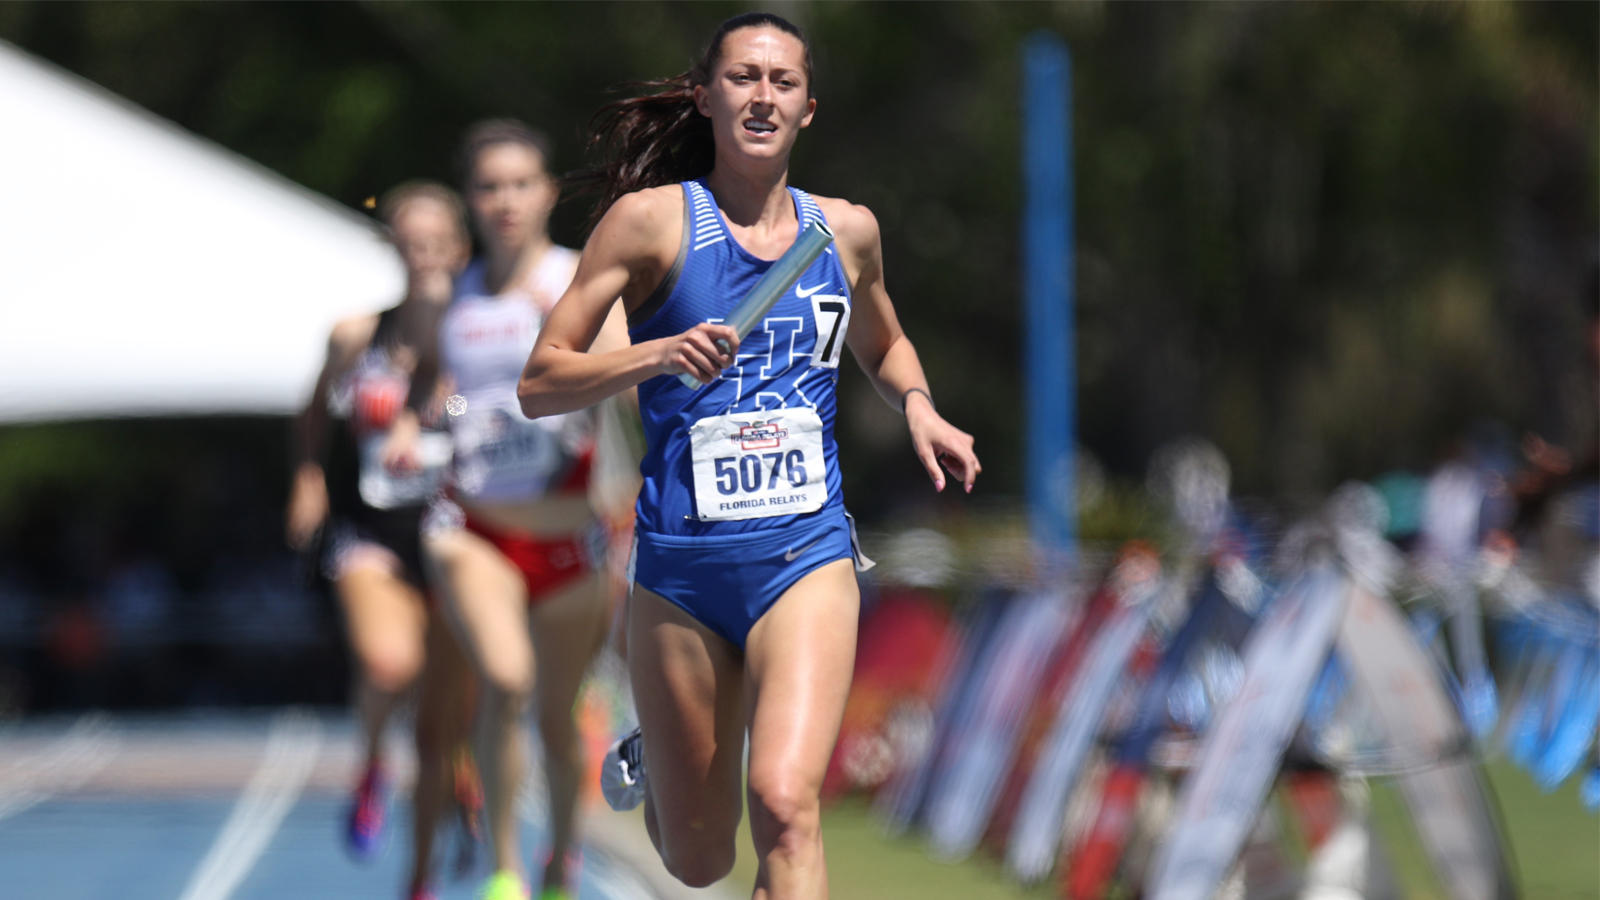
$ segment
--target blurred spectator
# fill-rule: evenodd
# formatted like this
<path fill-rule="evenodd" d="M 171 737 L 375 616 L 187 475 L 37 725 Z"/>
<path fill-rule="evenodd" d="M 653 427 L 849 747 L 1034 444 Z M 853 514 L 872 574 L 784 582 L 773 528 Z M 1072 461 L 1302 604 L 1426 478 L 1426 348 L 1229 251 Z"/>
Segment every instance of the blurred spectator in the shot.
<path fill-rule="evenodd" d="M 878 577 L 885 583 L 917 588 L 940 589 L 948 586 L 953 576 L 958 547 L 951 539 L 933 529 L 915 528 L 898 534 L 889 543 Z"/>
<path fill-rule="evenodd" d="M 203 585 L 192 621 L 191 643 L 202 646 L 201 677 L 190 683 L 186 699 L 191 705 L 264 704 L 291 702 L 341 702 L 346 693 L 343 657 L 336 652 L 335 629 L 323 619 L 317 597 L 299 585 L 294 559 L 286 554 L 262 553 L 249 555 L 230 554 L 217 561 Z"/>
<path fill-rule="evenodd" d="M 295 562 L 289 557 L 248 560 L 231 557 L 218 562 L 202 593 L 209 608 L 212 637 L 220 642 L 283 647 L 301 646 L 316 641 L 324 631 L 319 627 L 316 599 L 297 583 Z"/>
<path fill-rule="evenodd" d="M 105 702 L 115 707 L 164 706 L 175 702 L 179 695 L 174 689 L 172 651 L 180 636 L 173 628 L 174 607 L 180 596 L 177 585 L 165 565 L 151 556 L 140 554 L 130 555 L 116 550 L 104 581 L 99 590 L 97 607 L 101 612 L 110 644 L 112 673 Z"/>
<path fill-rule="evenodd" d="M 109 574 L 101 591 L 100 605 L 113 642 L 119 648 L 144 648 L 170 639 L 168 628 L 172 607 L 178 596 L 178 587 L 168 571 L 157 559 L 145 556 L 135 558 L 114 568 Z"/>
<path fill-rule="evenodd" d="M 44 645 L 47 658 L 56 675 L 55 682 L 58 692 L 56 699 L 60 705 L 78 708 L 102 705 L 103 701 L 103 680 L 108 644 L 105 626 L 98 611 L 87 596 L 77 595 L 69 598 L 45 620 Z"/>
<path fill-rule="evenodd" d="M 1374 481 L 1373 485 L 1384 499 L 1388 514 L 1384 536 L 1404 549 L 1409 550 L 1422 525 L 1422 511 L 1428 483 L 1414 474 L 1401 470 L 1396 470 L 1385 474 Z"/>
<path fill-rule="evenodd" d="M 1489 486 L 1484 472 L 1463 452 L 1457 452 L 1443 462 L 1428 478 L 1421 507 L 1419 548 L 1426 565 L 1431 567 L 1435 577 L 1448 579 L 1468 571 L 1479 544 L 1481 518 Z"/>
<path fill-rule="evenodd" d="M 33 620 L 38 603 L 37 595 L 28 586 L 19 572 L 9 567 L 0 568 L 0 648 L 9 648 L 29 642 Z"/>
<path fill-rule="evenodd" d="M 30 694 L 26 658 L 34 640 L 34 620 L 38 606 L 38 597 L 16 569 L 0 566 L 0 720 L 16 717 L 27 709 Z"/>
<path fill-rule="evenodd" d="M 68 601 L 60 611 L 50 618 L 46 632 L 46 648 L 52 662 L 63 670 L 75 673 L 87 673 L 100 667 L 106 656 L 107 643 L 104 623 L 88 598 L 76 597 Z"/>

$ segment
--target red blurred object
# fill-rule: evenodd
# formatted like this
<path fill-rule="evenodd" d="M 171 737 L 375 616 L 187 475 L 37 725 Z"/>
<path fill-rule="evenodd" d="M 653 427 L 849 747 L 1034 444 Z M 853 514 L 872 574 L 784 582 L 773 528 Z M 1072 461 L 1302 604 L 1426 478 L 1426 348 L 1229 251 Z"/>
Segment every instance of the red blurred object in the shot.
<path fill-rule="evenodd" d="M 57 615 L 49 625 L 46 643 L 51 660 L 65 670 L 79 672 L 89 671 L 97 667 L 105 657 L 107 646 L 105 627 L 89 603 L 76 602 Z"/>
<path fill-rule="evenodd" d="M 1119 763 L 1107 776 L 1096 820 L 1061 868 L 1064 894 L 1074 900 L 1096 900 L 1103 897 L 1120 859 L 1135 820 L 1138 800 L 1144 781 L 1143 767 Z"/>
<path fill-rule="evenodd" d="M 355 392 L 353 410 L 358 429 L 370 433 L 382 432 L 390 427 L 407 399 L 410 383 L 403 379 L 373 375 L 360 380 Z"/>
<path fill-rule="evenodd" d="M 1115 607 L 1117 592 L 1108 583 L 1096 591 L 1074 626 L 1068 629 L 1043 675 L 1006 779 L 985 836 L 985 842 L 999 856 L 1004 856 L 1004 849 L 1043 743 L 1055 722 L 1061 704 L 1095 635 Z"/>
<path fill-rule="evenodd" d="M 1284 776 L 1284 790 L 1290 808 L 1301 833 L 1306 841 L 1308 850 L 1315 850 L 1327 839 L 1338 825 L 1342 814 L 1342 803 L 1335 778 L 1331 772 L 1315 770 L 1290 772 Z"/>
<path fill-rule="evenodd" d="M 843 717 L 840 734 L 823 783 L 822 796 L 826 801 L 856 788 L 875 788 L 887 778 L 895 764 L 893 743 L 887 729 L 895 709 L 909 702 L 929 711 L 958 637 L 947 612 L 934 592 L 910 588 L 886 589 L 875 607 L 861 623 L 852 686 Z"/>
<path fill-rule="evenodd" d="M 1063 876 L 1063 893 L 1074 900 L 1098 900 L 1103 897 L 1124 851 L 1135 819 L 1138 799 L 1144 783 L 1145 768 L 1143 764 L 1117 763 L 1107 777 L 1102 789 L 1094 821 L 1075 847 L 1064 847 L 1061 869 Z M 1161 649 L 1154 637 L 1146 636 L 1129 667 L 1131 675 L 1142 680 L 1159 664 Z"/>

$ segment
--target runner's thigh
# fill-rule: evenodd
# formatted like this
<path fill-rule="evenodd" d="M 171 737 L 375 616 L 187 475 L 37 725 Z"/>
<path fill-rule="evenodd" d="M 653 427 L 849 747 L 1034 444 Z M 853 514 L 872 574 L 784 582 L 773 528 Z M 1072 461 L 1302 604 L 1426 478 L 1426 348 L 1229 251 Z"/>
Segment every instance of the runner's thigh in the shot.
<path fill-rule="evenodd" d="M 473 678 L 471 665 L 450 627 L 444 622 L 440 611 L 434 610 L 428 614 L 426 641 L 426 659 L 421 679 L 416 717 L 416 734 L 419 742 L 449 750 L 468 734 L 473 696 Z"/>
<path fill-rule="evenodd" d="M 853 672 L 859 605 L 859 594 L 851 561 L 839 560 L 813 571 L 787 591 L 753 627 L 747 640 L 745 665 L 750 723 L 750 788 L 753 798 L 777 798 L 786 802 L 799 797 L 816 798 L 838 734 Z"/>
<path fill-rule="evenodd" d="M 584 677 L 605 636 L 607 607 L 602 595 L 606 582 L 600 573 L 591 573 L 577 581 L 535 600 L 529 613 L 537 669 L 536 688 L 541 729 L 558 725 L 570 730 L 573 716 L 572 706 Z"/>
<path fill-rule="evenodd" d="M 628 603 L 629 670 L 642 730 L 645 768 L 665 851 L 683 842 L 731 841 L 742 812 L 739 781 L 744 744 L 743 671 L 738 651 L 679 608 L 637 584 Z"/>
<path fill-rule="evenodd" d="M 526 588 L 520 573 L 491 543 L 467 531 L 459 530 L 429 537 L 425 542 L 425 555 L 447 619 L 454 628 L 463 648 L 491 688 L 520 694 L 532 688 L 533 672 L 532 646 L 529 639 Z"/>
<path fill-rule="evenodd" d="M 366 674 L 385 690 L 399 690 L 411 682 L 420 671 L 423 663 L 426 622 L 425 604 L 420 593 L 406 581 L 378 568 L 358 567 L 344 574 L 335 584 L 345 615 L 351 644 Z"/>

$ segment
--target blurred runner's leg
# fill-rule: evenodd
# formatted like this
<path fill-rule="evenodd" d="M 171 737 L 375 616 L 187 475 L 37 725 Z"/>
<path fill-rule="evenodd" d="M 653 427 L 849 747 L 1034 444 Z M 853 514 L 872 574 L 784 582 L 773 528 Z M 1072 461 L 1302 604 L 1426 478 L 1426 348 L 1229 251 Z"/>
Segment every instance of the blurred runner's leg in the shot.
<path fill-rule="evenodd" d="M 437 579 L 447 615 L 481 679 L 475 746 L 484 789 L 494 867 L 496 871 L 525 879 L 517 837 L 515 798 L 525 770 L 520 725 L 534 686 L 534 663 L 528 638 L 528 612 L 525 586 L 517 570 L 483 538 L 462 529 L 431 536 L 428 545 L 441 577 Z"/>
<path fill-rule="evenodd" d="M 359 666 L 358 700 L 365 744 L 364 768 L 354 796 L 347 826 L 347 846 L 358 860 L 373 859 L 383 848 L 390 780 L 382 754 L 382 736 L 390 716 L 423 668 L 426 621 L 423 598 L 414 587 L 384 568 L 371 565 L 353 565 L 341 574 L 335 583 L 346 615 L 350 644 Z"/>
<path fill-rule="evenodd" d="M 576 884 L 576 872 L 567 871 L 576 846 L 575 815 L 580 795 L 580 780 L 585 769 L 583 751 L 573 711 L 583 679 L 604 638 L 609 610 L 597 599 L 604 586 L 603 574 L 595 573 L 541 601 L 530 610 L 536 669 L 535 708 L 549 794 L 551 855 L 542 879 L 546 891 Z"/>
<path fill-rule="evenodd" d="M 470 665 L 442 618 L 430 612 L 426 642 L 427 657 L 420 684 L 415 726 L 415 741 L 418 767 L 413 797 L 413 857 L 409 883 L 412 896 L 420 896 L 431 890 L 435 838 L 453 802 L 460 803 L 457 788 L 456 755 L 469 735 L 472 685 Z"/>

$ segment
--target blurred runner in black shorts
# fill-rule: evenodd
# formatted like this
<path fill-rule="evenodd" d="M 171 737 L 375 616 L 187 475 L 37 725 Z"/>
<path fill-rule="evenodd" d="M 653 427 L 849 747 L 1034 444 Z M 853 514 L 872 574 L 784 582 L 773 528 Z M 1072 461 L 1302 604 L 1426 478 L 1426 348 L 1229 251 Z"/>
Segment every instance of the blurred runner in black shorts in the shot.
<path fill-rule="evenodd" d="M 382 735 L 390 715 L 414 685 L 419 687 L 416 735 L 419 763 L 414 812 L 414 854 L 409 896 L 431 898 L 430 867 L 434 829 L 451 797 L 450 754 L 465 739 L 469 667 L 429 601 L 419 553 L 421 519 L 450 462 L 450 438 L 429 427 L 439 414 L 433 397 L 412 397 L 412 374 L 423 347 L 434 341 L 440 314 L 450 300 L 452 279 L 466 261 L 469 250 L 462 201 L 442 184 L 412 182 L 393 189 L 379 208 L 407 269 L 407 294 L 395 308 L 339 322 L 332 331 L 325 364 L 308 408 L 299 420 L 295 445 L 298 459 L 287 516 L 287 536 L 292 547 L 318 553 L 322 573 L 332 583 L 344 614 L 358 676 L 358 703 L 366 743 L 365 764 L 352 801 L 347 828 L 348 849 L 360 860 L 372 859 L 383 850 L 390 775 L 382 754 Z"/>

